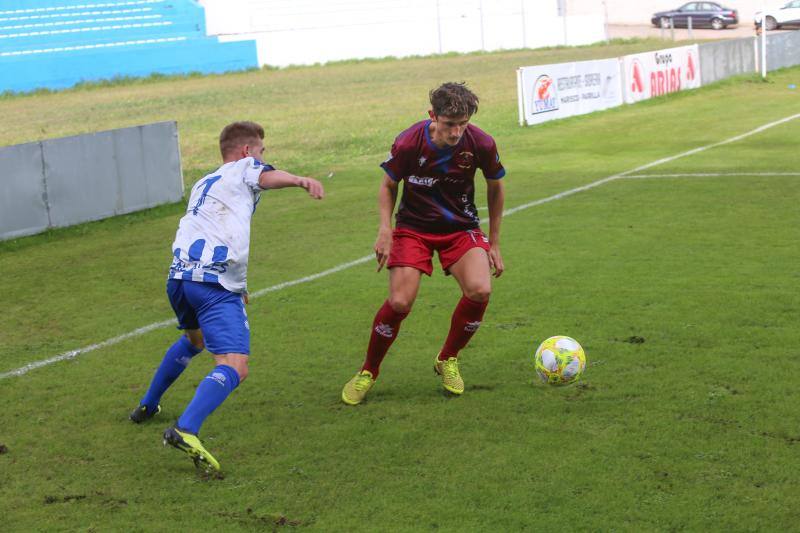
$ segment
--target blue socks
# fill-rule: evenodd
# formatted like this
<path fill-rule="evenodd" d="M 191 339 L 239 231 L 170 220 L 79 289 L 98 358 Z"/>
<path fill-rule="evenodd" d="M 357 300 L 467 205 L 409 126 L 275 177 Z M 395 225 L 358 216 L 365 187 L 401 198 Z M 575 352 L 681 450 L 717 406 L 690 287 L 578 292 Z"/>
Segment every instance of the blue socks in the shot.
<path fill-rule="evenodd" d="M 193 357 L 203 350 L 195 347 L 186 336 L 181 336 L 167 351 L 151 382 L 149 389 L 139 404 L 146 406 L 149 412 L 153 412 L 159 403 L 162 396 L 172 383 L 179 377 Z"/>
<path fill-rule="evenodd" d="M 226 365 L 218 365 L 201 381 L 196 390 L 195 396 L 177 422 L 178 429 L 197 435 L 203 422 L 227 397 L 239 385 L 239 376 L 234 368 Z"/>

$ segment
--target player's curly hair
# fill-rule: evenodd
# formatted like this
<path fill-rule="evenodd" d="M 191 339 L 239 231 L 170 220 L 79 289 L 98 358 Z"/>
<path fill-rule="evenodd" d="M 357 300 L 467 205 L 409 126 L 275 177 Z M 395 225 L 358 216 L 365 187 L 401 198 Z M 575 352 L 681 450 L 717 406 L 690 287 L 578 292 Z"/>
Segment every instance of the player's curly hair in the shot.
<path fill-rule="evenodd" d="M 471 116 L 477 112 L 478 108 L 479 98 L 471 90 L 467 88 L 465 82 L 448 82 L 443 84 L 439 87 L 430 91 L 429 95 L 433 113 L 437 116 L 446 116 L 450 117 Z"/>
<path fill-rule="evenodd" d="M 231 152 L 246 144 L 254 144 L 260 140 L 264 140 L 264 130 L 262 126 L 254 122 L 248 121 L 242 121 L 229 124 L 221 132 L 219 141 L 220 149 L 223 159 Z"/>

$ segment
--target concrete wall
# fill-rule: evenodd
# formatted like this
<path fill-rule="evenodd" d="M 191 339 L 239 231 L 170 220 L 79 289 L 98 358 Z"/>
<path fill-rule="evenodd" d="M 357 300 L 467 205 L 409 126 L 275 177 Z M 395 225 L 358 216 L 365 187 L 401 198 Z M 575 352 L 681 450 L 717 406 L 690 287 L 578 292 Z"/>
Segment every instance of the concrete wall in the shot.
<path fill-rule="evenodd" d="M 754 45 L 754 38 L 746 38 L 699 44 L 701 77 L 703 85 L 705 85 L 733 76 L 745 73 L 754 73 L 756 69 L 756 63 Z"/>
<path fill-rule="evenodd" d="M 602 10 L 573 8 L 567 3 L 567 17 L 559 16 L 559 0 L 305 0 L 301 2 L 288 2 L 284 0 L 200 0 L 207 12 L 207 29 L 210 34 L 219 36 L 221 41 L 256 39 L 260 65 L 281 66 L 373 57 L 423 55 L 439 53 L 587 44 L 604 40 L 606 36 Z"/>
<path fill-rule="evenodd" d="M 776 70 L 776 69 L 800 65 L 800 31 L 793 31 L 791 32 L 771 34 L 767 31 L 767 54 L 766 63 L 768 71 Z M 759 58 L 761 41 L 759 38 L 758 42 Z"/>
<path fill-rule="evenodd" d="M 0 148 L 0 240 L 33 234 L 49 228 L 66 226 L 130 212 L 178 200 L 184 195 L 176 122 L 162 122 L 153 124 L 11 146 Z"/>

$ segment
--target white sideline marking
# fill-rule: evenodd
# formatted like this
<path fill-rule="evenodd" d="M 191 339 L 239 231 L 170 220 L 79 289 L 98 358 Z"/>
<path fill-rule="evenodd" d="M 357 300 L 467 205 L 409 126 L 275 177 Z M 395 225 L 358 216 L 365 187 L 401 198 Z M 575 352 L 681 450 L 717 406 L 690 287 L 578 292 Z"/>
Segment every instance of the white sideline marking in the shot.
<path fill-rule="evenodd" d="M 259 297 L 267 293 L 276 291 L 299 284 L 315 280 L 320 278 L 375 259 L 374 253 L 349 262 L 341 264 L 330 269 L 292 281 L 285 282 L 266 288 L 258 290 L 250 295 L 253 299 Z M 0 378 L 2 378 L 1 373 Z"/>
<path fill-rule="evenodd" d="M 628 179 L 639 178 L 668 178 L 691 177 L 735 177 L 739 176 L 756 177 L 763 177 L 800 176 L 800 172 L 737 172 L 733 173 L 686 173 L 664 174 L 653 174 L 631 175 L 624 176 Z"/>
<path fill-rule="evenodd" d="M 615 180 L 627 177 L 634 178 L 643 176 L 628 176 L 635 173 L 661 164 L 666 163 L 716 147 L 737 141 L 800 117 L 800 113 L 764 125 L 743 134 L 715 143 L 694 149 L 649 163 L 596 181 L 583 186 L 578 187 L 541 199 L 518 206 L 504 211 L 504 216 L 510 215 L 522 210 L 560 199 L 580 192 L 585 191 Z M 174 319 L 170 319 L 145 326 L 132 331 L 83 348 L 75 349 L 47 359 L 30 363 L 17 369 L 0 374 L 0 380 L 11 377 L 23 375 L 32 370 L 57 362 L 74 358 L 82 354 L 113 345 L 128 339 L 142 335 L 153 330 L 168 326 L 176 323 Z M 355 260 L 341 264 L 330 269 L 295 280 L 282 283 L 256 291 L 250 295 L 255 298 L 270 292 L 281 290 L 285 288 L 317 279 L 375 259 L 373 254 Z"/>
<path fill-rule="evenodd" d="M 712 148 L 738 141 L 766 130 L 773 127 L 795 119 L 800 118 L 800 113 L 798 113 L 761 126 L 750 131 L 719 142 L 700 147 L 649 163 L 624 172 L 601 179 L 583 186 L 579 187 L 545 198 L 524 204 L 505 211 L 503 216 L 512 214 L 518 211 L 546 203 L 552 201 L 608 183 L 659 165 L 702 152 Z"/>

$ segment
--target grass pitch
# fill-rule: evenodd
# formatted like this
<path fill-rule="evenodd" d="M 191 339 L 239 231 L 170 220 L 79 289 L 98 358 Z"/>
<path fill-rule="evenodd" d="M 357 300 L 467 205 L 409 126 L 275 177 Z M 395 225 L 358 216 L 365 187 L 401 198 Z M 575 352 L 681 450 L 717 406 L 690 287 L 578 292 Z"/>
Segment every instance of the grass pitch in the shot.
<path fill-rule="evenodd" d="M 248 307 L 253 332 L 251 376 L 205 424 L 201 436 L 226 470 L 224 480 L 205 480 L 180 453 L 160 446 L 160 432 L 177 417 L 212 364 L 201 355 L 166 395 L 159 419 L 138 427 L 125 420 L 177 331 L 164 328 L 0 382 L 0 513 L 4 530 L 255 530 L 304 529 L 324 531 L 789 530 L 797 527 L 798 399 L 800 283 L 800 176 L 755 174 L 800 172 L 798 119 L 738 141 L 651 168 L 645 174 L 720 174 L 716 176 L 622 179 L 513 214 L 503 221 L 502 250 L 508 271 L 497 281 L 484 324 L 461 358 L 467 390 L 461 399 L 443 396 L 431 367 L 459 295 L 455 283 L 438 272 L 425 282 L 366 404 L 351 409 L 338 401 L 341 387 L 361 362 L 372 317 L 386 294 L 386 276 L 367 263 L 262 296 Z M 292 190 L 265 194 L 254 218 L 249 282 L 252 291 L 313 274 L 369 254 L 377 226 L 376 193 L 382 160 L 397 132 L 425 115 L 427 90 L 444 80 L 467 80 L 483 100 L 475 122 L 495 136 L 505 165 L 508 209 L 721 140 L 800 112 L 800 94 L 786 87 L 800 78 L 800 68 L 774 73 L 767 84 L 750 77 L 614 110 L 528 128 L 517 127 L 514 68 L 523 65 L 615 56 L 660 47 L 661 43 L 643 42 L 602 47 L 370 62 L 142 83 L 0 99 L 3 144 L 177 118 L 187 185 L 218 165 L 215 140 L 221 127 L 235 119 L 253 119 L 267 126 L 267 160 L 281 168 L 322 178 L 329 196 L 319 204 Z M 171 317 L 164 286 L 170 246 L 183 205 L 178 204 L 1 244 L 0 373 Z M 573 335 L 587 350 L 589 365 L 581 385 L 555 390 L 535 383 L 531 354 L 540 341 L 553 334 Z"/>

